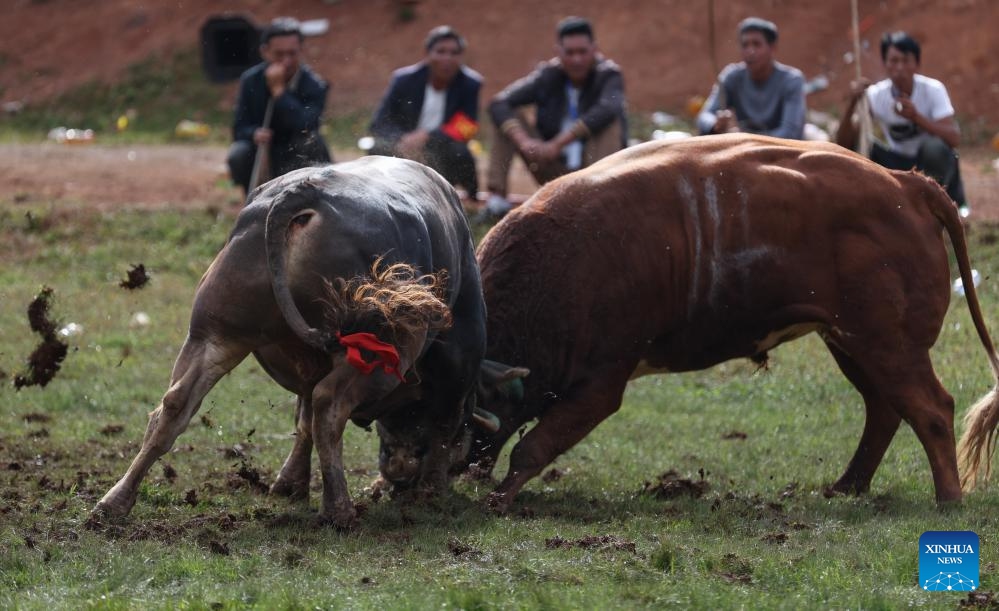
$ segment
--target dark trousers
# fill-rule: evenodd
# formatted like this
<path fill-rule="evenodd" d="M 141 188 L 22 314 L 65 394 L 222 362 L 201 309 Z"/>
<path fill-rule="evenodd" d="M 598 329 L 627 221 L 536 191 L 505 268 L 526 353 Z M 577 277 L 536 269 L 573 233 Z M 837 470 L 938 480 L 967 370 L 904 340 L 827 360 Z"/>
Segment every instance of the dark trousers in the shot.
<path fill-rule="evenodd" d="M 933 137 L 926 140 L 919 150 L 918 156 L 914 158 L 898 154 L 876 143 L 871 148 L 870 158 L 880 165 L 889 169 L 902 170 L 910 170 L 914 168 L 933 178 L 945 189 L 949 197 L 959 206 L 967 205 L 963 184 L 960 174 L 959 159 L 956 151 L 938 137 Z"/>
<path fill-rule="evenodd" d="M 460 186 L 468 192 L 470 196 L 474 197 L 478 190 L 478 179 L 475 159 L 466 142 L 455 141 L 438 130 L 429 133 L 427 142 L 422 152 L 422 159 L 415 159 L 440 173 L 450 183 L 455 186 Z M 379 139 L 371 150 L 371 154 L 390 156 L 401 156 L 395 149 L 395 143 Z"/>
<path fill-rule="evenodd" d="M 324 140 L 320 134 L 314 132 L 305 134 L 288 142 L 280 143 L 273 143 L 270 158 L 269 178 L 277 177 L 299 168 L 331 162 L 332 158 Z M 232 180 L 235 184 L 240 185 L 247 193 L 257 150 L 256 146 L 252 141 L 239 140 L 232 142 L 226 158 Z"/>
<path fill-rule="evenodd" d="M 538 184 L 542 185 L 569 172 L 564 162 L 560 159 L 544 163 L 530 162 L 525 159 L 508 136 L 497 128 L 494 135 L 487 178 L 489 192 L 506 197 L 510 169 L 515 155 L 520 156 Z M 592 135 L 584 143 L 582 167 L 586 167 L 597 161 L 622 149 L 624 140 L 623 132 L 627 127 L 623 120 L 617 119 L 600 132 Z M 522 127 L 532 138 L 541 138 L 536 128 L 528 119 L 525 112 L 520 111 L 517 117 Z"/>

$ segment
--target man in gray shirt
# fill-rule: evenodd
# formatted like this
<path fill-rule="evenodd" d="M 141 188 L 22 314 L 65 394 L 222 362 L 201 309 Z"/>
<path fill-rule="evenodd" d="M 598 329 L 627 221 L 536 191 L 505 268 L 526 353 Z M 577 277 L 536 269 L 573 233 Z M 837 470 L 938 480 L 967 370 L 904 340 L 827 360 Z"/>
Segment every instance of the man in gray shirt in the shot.
<path fill-rule="evenodd" d="M 698 128 L 701 134 L 714 134 L 732 132 L 746 132 L 793 139 L 802 139 L 805 121 L 805 102 L 804 79 L 800 70 L 774 61 L 778 36 L 776 24 L 753 16 L 741 22 L 738 29 L 742 62 L 727 65 L 719 75 L 717 81 L 697 118 Z"/>

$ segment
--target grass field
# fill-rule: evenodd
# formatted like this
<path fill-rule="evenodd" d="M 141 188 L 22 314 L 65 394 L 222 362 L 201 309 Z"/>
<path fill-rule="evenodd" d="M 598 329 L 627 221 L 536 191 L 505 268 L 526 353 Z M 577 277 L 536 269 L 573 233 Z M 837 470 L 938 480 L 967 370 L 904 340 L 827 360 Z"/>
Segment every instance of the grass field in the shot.
<path fill-rule="evenodd" d="M 212 608 L 569 609 L 656 608 L 955 608 L 968 594 L 925 592 L 918 588 L 918 537 L 926 530 L 975 530 L 981 537 L 981 589 L 975 604 L 987 605 L 996 584 L 999 490 L 975 491 L 960 506 L 937 509 L 927 461 L 910 428 L 900 430 L 867 496 L 825 499 L 822 489 L 839 475 L 855 449 L 863 423 L 862 402 L 815 337 L 775 349 L 768 372 L 737 361 L 700 373 L 642 378 L 630 386 L 622 409 L 555 464 L 556 470 L 530 483 L 508 516 L 493 516 L 481 508 L 490 483 L 459 479 L 452 494 L 424 508 L 369 498 L 363 490 L 377 474 L 377 435 L 352 426 L 346 434 L 345 457 L 351 491 L 366 507 L 358 530 L 346 534 L 314 525 L 318 480 L 308 504 L 294 504 L 262 494 L 290 447 L 294 401 L 249 360 L 218 384 L 176 446 L 152 471 L 128 520 L 99 530 L 86 527 L 90 508 L 129 465 L 145 427 L 147 413 L 158 403 L 184 335 L 194 286 L 231 227 L 232 217 L 187 211 L 97 213 L 63 206 L 32 206 L 0 201 L 0 486 L 0 608 Z M 938 373 L 962 412 L 991 386 L 989 368 L 961 298 L 955 297 L 933 357 Z M 59 373 L 49 385 L 15 391 L 11 382 L 38 340 L 28 327 L 25 309 L 44 284 L 54 289 L 53 318 L 82 326 Z M 981 297 L 992 330 L 999 334 L 998 232 L 980 225 L 972 231 L 972 259 L 983 278 Z M 702 495 L 660 499 L 642 490 L 670 470 L 706 489 Z M 146 288 L 130 291 L 118 287 L 130 267 L 143 263 L 152 277 Z"/>

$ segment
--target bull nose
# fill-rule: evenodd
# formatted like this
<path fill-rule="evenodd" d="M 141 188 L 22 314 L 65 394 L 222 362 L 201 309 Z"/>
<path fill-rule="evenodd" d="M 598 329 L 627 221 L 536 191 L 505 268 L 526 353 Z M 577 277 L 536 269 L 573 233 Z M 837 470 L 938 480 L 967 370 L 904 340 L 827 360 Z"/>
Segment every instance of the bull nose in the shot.
<path fill-rule="evenodd" d="M 398 482 L 411 480 L 416 474 L 418 463 L 415 459 L 394 456 L 389 459 L 385 468 L 385 477 L 391 481 Z"/>

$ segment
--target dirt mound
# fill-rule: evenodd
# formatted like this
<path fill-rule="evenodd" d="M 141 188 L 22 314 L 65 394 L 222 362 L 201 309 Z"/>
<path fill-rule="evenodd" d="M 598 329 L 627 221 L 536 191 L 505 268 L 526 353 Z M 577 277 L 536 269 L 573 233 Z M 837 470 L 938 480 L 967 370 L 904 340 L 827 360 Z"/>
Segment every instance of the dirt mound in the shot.
<path fill-rule="evenodd" d="M 138 3 L 133 0 L 16 0 L 0 25 L 0 101 L 38 101 L 92 80 L 114 81 L 131 63 L 197 45 L 200 27 L 208 16 L 229 12 L 242 13 L 262 24 L 276 15 L 289 14 L 304 19 L 329 18 L 330 32 L 307 43 L 309 62 L 334 84 L 329 105 L 332 112 L 371 107 L 387 84 L 390 70 L 420 58 L 422 38 L 430 27 L 447 21 L 468 37 L 467 62 L 485 75 L 487 97 L 553 53 L 553 26 L 561 16 L 581 13 L 594 21 L 600 46 L 624 68 L 628 98 L 634 110 L 681 112 L 690 96 L 708 92 L 718 68 L 738 57 L 734 28 L 741 18 L 753 14 L 774 20 L 781 30 L 779 59 L 802 69 L 809 78 L 823 73 L 832 81 L 829 90 L 809 98 L 812 108 L 837 109 L 855 68 L 844 59 L 852 49 L 850 3 L 819 0 L 737 0 L 715 3 L 713 55 L 706 3 L 675 0 L 631 0 L 622 4 L 589 0 L 507 3 L 481 0 L 204 0 L 199 2 Z M 877 41 L 885 30 L 906 29 L 924 44 L 923 72 L 946 82 L 966 132 L 999 126 L 999 61 L 999 42 L 989 24 L 999 23 L 999 3 L 992 0 L 860 0 L 864 74 L 882 76 Z M 233 85 L 219 88 L 224 104 L 232 100 Z"/>

